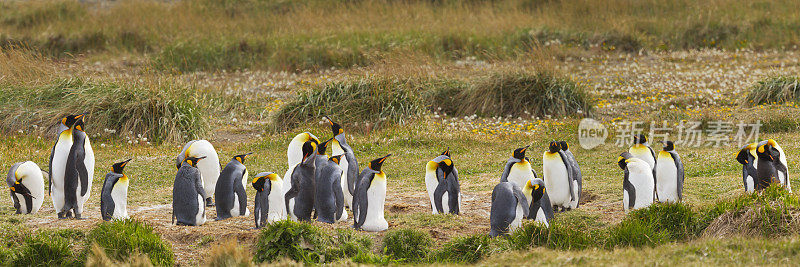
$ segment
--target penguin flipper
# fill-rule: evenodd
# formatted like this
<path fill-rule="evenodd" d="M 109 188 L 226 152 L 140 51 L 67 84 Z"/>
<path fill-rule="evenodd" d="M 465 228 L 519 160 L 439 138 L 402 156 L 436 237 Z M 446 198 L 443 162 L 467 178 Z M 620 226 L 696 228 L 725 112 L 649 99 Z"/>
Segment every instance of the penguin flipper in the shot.
<path fill-rule="evenodd" d="M 558 151 L 558 153 L 567 170 L 568 184 L 569 188 L 568 189 L 570 193 L 570 201 L 574 201 L 577 200 L 577 196 L 575 196 L 575 192 L 573 188 L 573 181 L 574 179 L 573 174 L 574 174 L 573 170 L 572 165 L 563 151 Z"/>
<path fill-rule="evenodd" d="M 75 162 L 81 189 L 80 196 L 86 196 L 88 189 L 88 171 L 85 164 L 85 156 L 86 154 L 84 149 L 80 148 L 77 152 L 76 157 L 77 161 Z"/>
<path fill-rule="evenodd" d="M 247 196 L 246 191 L 242 182 L 240 181 L 234 183 L 234 193 L 238 196 L 239 208 L 239 212 L 240 216 L 244 216 L 246 214 L 247 206 Z M 242 172 L 240 177 L 244 177 L 244 172 Z"/>
<path fill-rule="evenodd" d="M 51 150 L 49 166 L 48 167 L 48 177 L 47 175 L 48 183 L 48 195 L 51 195 L 52 187 L 52 173 L 53 165 L 52 167 L 54 155 L 56 145 L 58 141 L 58 139 L 57 139 Z"/>
<path fill-rule="evenodd" d="M 20 201 L 14 192 L 10 192 L 11 197 L 13 201 L 13 205 L 16 211 L 16 214 L 21 214 L 21 208 Z"/>
<path fill-rule="evenodd" d="M 508 177 L 510 173 L 510 171 L 514 164 L 515 164 L 519 161 L 514 161 L 517 159 L 513 158 L 510 158 L 512 159 L 509 159 L 504 169 L 504 171 L 502 175 L 501 174 L 500 182 L 508 182 Z"/>
<path fill-rule="evenodd" d="M 358 170 L 359 168 L 357 160 L 352 150 L 349 145 L 345 144 L 341 146 L 345 152 L 344 155 L 348 163 L 348 172 L 346 177 L 347 181 L 348 188 L 350 195 L 353 195 L 355 188 L 354 188 L 357 183 L 357 179 L 359 176 Z"/>
<path fill-rule="evenodd" d="M 624 203 L 628 205 L 629 209 L 631 209 L 635 206 L 636 198 L 636 190 L 632 183 L 629 180 L 629 172 L 626 168 L 624 176 L 623 188 L 625 192 L 627 192 L 629 200 L 629 203 Z"/>
<path fill-rule="evenodd" d="M 342 189 L 340 185 L 341 185 L 341 175 L 339 175 L 339 177 L 334 179 L 334 183 L 332 184 L 332 188 L 334 195 L 336 211 L 335 212 L 335 221 L 338 221 L 344 211 L 344 197 Z"/>
<path fill-rule="evenodd" d="M 517 202 L 517 204 L 521 206 L 523 211 L 523 218 L 528 218 L 529 216 L 530 207 L 524 207 L 527 203 L 527 199 L 526 197 L 519 187 L 515 185 L 513 185 L 512 189 L 513 193 L 516 198 Z"/>
<path fill-rule="evenodd" d="M 453 197 L 448 198 L 450 209 L 450 213 L 458 215 L 460 214 L 460 194 L 461 196 L 460 187 L 457 176 L 457 172 L 454 168 L 450 178 L 449 178 L 447 183 L 449 195 Z"/>
<path fill-rule="evenodd" d="M 447 192 L 446 184 L 444 182 L 440 182 L 437 186 L 433 193 L 434 197 L 434 201 L 435 207 L 438 213 L 440 214 L 444 213 L 443 210 L 442 198 L 444 193 Z"/>
<path fill-rule="evenodd" d="M 676 152 L 672 151 L 674 152 L 669 152 L 671 153 L 675 163 L 677 171 L 677 193 L 679 201 L 682 200 L 682 195 L 684 180 L 685 175 L 684 171 L 684 167 L 681 160 L 679 156 Z"/>

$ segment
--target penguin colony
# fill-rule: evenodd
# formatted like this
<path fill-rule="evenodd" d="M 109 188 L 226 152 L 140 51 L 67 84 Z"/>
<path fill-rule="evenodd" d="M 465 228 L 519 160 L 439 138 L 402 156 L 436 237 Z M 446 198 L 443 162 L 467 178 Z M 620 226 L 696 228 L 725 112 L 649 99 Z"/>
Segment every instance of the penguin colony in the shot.
<path fill-rule="evenodd" d="M 215 207 L 218 220 L 239 216 L 250 216 L 245 189 L 249 183 L 256 191 L 252 213 L 256 229 L 279 220 L 312 221 L 331 223 L 349 220 L 347 209 L 351 209 L 353 228 L 374 232 L 388 230 L 388 223 L 383 216 L 387 185 L 387 174 L 381 168 L 391 154 L 373 159 L 360 171 L 354 151 L 347 142 L 344 128 L 326 116 L 333 136 L 322 142 L 310 132 L 300 133 L 292 139 L 287 149 L 288 168 L 283 178 L 273 172 L 260 172 L 251 179 L 245 163 L 252 153 L 236 155 L 222 169 L 216 149 L 207 140 L 194 140 L 187 143 L 175 158 L 176 173 L 173 188 L 173 205 L 172 220 L 175 225 L 198 226 L 206 223 L 206 207 Z M 578 208 L 580 204 L 583 180 L 579 164 L 565 141 L 552 141 L 542 155 L 542 177 L 536 173 L 526 155 L 530 146 L 520 147 L 513 151 L 491 196 L 490 235 L 497 236 L 506 234 L 521 226 L 524 219 L 532 220 L 545 226 L 559 213 Z M 45 197 L 45 179 L 49 184 L 49 193 L 58 218 L 82 218 L 85 203 L 90 197 L 95 161 L 90 141 L 84 130 L 85 113 L 66 116 L 60 121 L 47 172 L 42 171 L 36 163 L 30 161 L 15 163 L 8 172 L 7 181 L 14 208 L 18 214 L 34 214 L 41 208 Z M 633 145 L 616 159 L 617 165 L 623 170 L 622 189 L 624 211 L 647 207 L 655 202 L 681 202 L 683 197 L 684 167 L 672 141 L 662 141 L 662 151 L 655 152 L 649 145 L 645 136 L 641 134 L 633 136 Z M 742 166 L 742 181 L 746 192 L 756 192 L 776 182 L 790 189 L 786 156 L 775 140 L 769 139 L 742 147 L 735 158 Z M 462 197 L 458 171 L 449 148 L 426 163 L 424 180 L 433 214 L 461 214 Z M 127 193 L 130 181 L 124 170 L 132 159 L 113 163 L 103 182 L 100 199 L 100 210 L 103 220 L 118 220 L 127 218 Z M 333 155 L 326 154 L 330 146 Z"/>

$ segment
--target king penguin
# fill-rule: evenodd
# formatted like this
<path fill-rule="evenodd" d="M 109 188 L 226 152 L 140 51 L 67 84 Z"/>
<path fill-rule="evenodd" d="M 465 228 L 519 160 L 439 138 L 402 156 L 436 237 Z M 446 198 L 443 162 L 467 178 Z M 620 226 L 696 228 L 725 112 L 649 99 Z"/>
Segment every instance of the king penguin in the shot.
<path fill-rule="evenodd" d="M 634 157 L 642 160 L 650 166 L 653 173 L 653 177 L 655 180 L 656 164 L 656 155 L 653 149 L 649 145 L 647 139 L 644 134 L 638 134 L 634 136 L 634 144 L 630 147 L 628 152 Z"/>
<path fill-rule="evenodd" d="M 511 182 L 521 188 L 527 181 L 536 177 L 535 171 L 531 167 L 530 161 L 525 156 L 526 151 L 530 146 L 526 146 L 524 147 L 515 149 L 511 158 L 508 159 L 502 175 L 501 176 L 500 182 Z"/>
<path fill-rule="evenodd" d="M 559 142 L 553 141 L 549 144 L 549 149 L 543 153 L 543 170 L 544 180 L 551 203 L 557 212 L 560 207 L 560 211 L 568 210 L 576 207 L 579 200 L 579 193 L 576 187 L 576 182 L 573 175 L 572 165 L 564 152 L 560 150 Z"/>
<path fill-rule="evenodd" d="M 128 218 L 127 207 L 127 201 L 129 182 L 128 176 L 123 172 L 126 165 L 133 159 L 129 159 L 124 161 L 116 163 L 112 165 L 112 171 L 106 174 L 101 193 L 101 213 L 102 219 L 106 221 L 115 220 L 123 220 Z"/>
<path fill-rule="evenodd" d="M 80 116 L 76 122 L 73 136 L 74 140 L 73 150 L 76 158 L 75 164 L 79 179 L 76 212 L 76 218 L 81 218 L 80 214 L 83 213 L 85 203 L 87 202 L 90 196 L 94 174 L 95 160 L 94 154 L 89 137 L 85 132 L 84 122 L 85 116 Z"/>
<path fill-rule="evenodd" d="M 316 213 L 315 213 L 317 221 L 331 224 L 337 221 L 342 221 L 347 219 L 344 210 L 344 201 L 343 190 L 341 186 L 341 179 L 343 171 L 339 166 L 342 155 L 330 157 L 326 162 L 317 162 L 316 168 L 315 207 Z"/>
<path fill-rule="evenodd" d="M 757 173 L 755 189 L 757 190 L 761 190 L 769 186 L 773 183 L 777 183 L 782 185 L 791 191 L 790 186 L 787 181 L 788 177 L 786 165 L 780 160 L 786 156 L 776 146 L 778 145 L 774 140 L 770 139 L 763 144 L 759 143 L 756 152 L 757 158 L 756 165 Z"/>
<path fill-rule="evenodd" d="M 173 187 L 173 222 L 177 225 L 198 226 L 202 225 L 206 222 L 205 209 L 207 196 L 206 191 L 203 187 L 201 174 L 197 167 L 199 162 L 205 158 L 203 157 L 198 158 L 189 156 L 183 162 L 177 172 Z"/>
<path fill-rule="evenodd" d="M 74 215 L 75 218 L 80 219 L 83 209 L 83 205 L 88 198 L 91 190 L 91 179 L 93 175 L 94 159 L 90 144 L 86 135 L 83 131 L 83 120 L 84 114 L 72 116 L 74 121 L 69 129 L 62 131 L 53 153 L 59 153 L 69 144 L 68 151 L 65 158 L 53 156 L 51 161 L 52 169 L 57 176 L 53 182 L 56 192 L 54 197 L 54 205 L 58 207 L 56 200 L 63 204 L 57 210 L 59 218 L 70 218 Z M 71 138 L 71 142 L 65 142 L 61 139 Z M 68 120 L 64 119 L 61 124 Z"/>
<path fill-rule="evenodd" d="M 284 184 L 282 190 L 282 196 L 292 189 L 292 173 L 295 169 L 296 166 L 304 160 L 303 151 L 303 147 L 306 142 L 312 142 L 315 146 L 319 144 L 319 141 L 316 136 L 308 132 L 302 132 L 304 133 L 297 134 L 291 141 L 287 149 L 288 168 L 283 178 L 287 180 Z M 292 215 L 291 209 L 294 205 L 294 199 L 289 199 L 289 210 L 286 210 L 288 214 Z"/>
<path fill-rule="evenodd" d="M 384 162 L 391 154 L 371 161 L 369 166 L 362 170 L 357 181 L 354 197 L 353 204 L 354 228 L 371 232 L 379 232 L 388 229 L 388 223 L 384 217 L 384 206 L 386 194 L 387 182 L 386 175 L 381 168 Z"/>
<path fill-rule="evenodd" d="M 758 144 L 756 143 L 752 143 L 746 145 L 741 149 L 737 155 L 737 161 L 743 165 L 742 170 L 742 174 L 743 184 L 744 188 L 747 193 L 751 193 L 755 191 L 757 172 L 755 165 L 757 161 L 755 151 Z"/>
<path fill-rule="evenodd" d="M 236 155 L 226 166 L 220 175 L 216 184 L 215 197 L 217 216 L 217 220 L 221 220 L 233 217 L 250 215 L 247 207 L 247 197 L 245 188 L 245 184 L 249 179 L 249 175 L 244 163 L 246 159 L 251 153 Z"/>
<path fill-rule="evenodd" d="M 51 196 L 53 205 L 60 219 L 72 217 L 72 208 L 77 204 L 73 203 L 69 204 L 70 210 L 65 210 L 67 193 L 65 190 L 65 182 L 67 170 L 67 159 L 69 158 L 70 152 L 74 143 L 73 133 L 74 125 L 84 114 L 77 115 L 68 115 L 61 120 L 57 130 L 58 136 L 51 152 L 49 167 L 49 192 Z"/>
<path fill-rule="evenodd" d="M 302 154 L 301 162 L 295 165 L 291 173 L 290 181 L 291 185 L 289 191 L 284 194 L 284 202 L 287 211 L 293 220 L 298 221 L 310 221 L 315 201 L 315 175 L 316 169 L 315 158 L 317 143 L 310 141 L 306 141 L 302 147 Z"/>
<path fill-rule="evenodd" d="M 509 182 L 501 182 L 493 188 L 491 199 L 490 220 L 490 236 L 495 237 L 506 234 L 520 227 L 522 223 L 522 219 L 528 217 L 530 208 L 528 205 L 528 201 L 521 189 L 516 184 Z"/>
<path fill-rule="evenodd" d="M 208 140 L 192 140 L 186 144 L 176 158 L 176 167 L 180 168 L 186 158 L 190 157 L 201 158 L 205 158 L 197 164 L 197 168 L 201 175 L 201 181 L 207 197 L 205 206 L 214 206 L 212 197 L 214 197 L 217 181 L 221 172 L 219 157 L 213 145 Z"/>
<path fill-rule="evenodd" d="M 8 172 L 7 183 L 10 189 L 10 194 L 17 214 L 35 214 L 41 207 L 44 200 L 44 178 L 47 174 L 42 171 L 36 163 L 30 161 L 15 163 Z"/>
<path fill-rule="evenodd" d="M 675 150 L 673 141 L 662 141 L 663 149 L 658 153 L 657 161 L 656 178 L 657 200 L 661 202 L 671 202 L 676 203 L 682 201 L 682 194 L 684 178 L 684 168 L 679 155 Z"/>
<path fill-rule="evenodd" d="M 554 213 L 548 196 L 546 193 L 546 187 L 544 181 L 538 178 L 536 178 L 527 182 L 523 192 L 526 198 L 528 199 L 529 207 L 528 219 L 532 219 L 548 227 L 549 227 L 549 221 L 553 219 Z"/>
<path fill-rule="evenodd" d="M 654 181 L 650 167 L 646 162 L 638 158 L 633 157 L 629 152 L 624 152 L 618 157 L 617 161 L 620 168 L 624 170 L 623 191 L 623 207 L 625 211 L 647 207 L 652 204 L 654 197 Z"/>
<path fill-rule="evenodd" d="M 460 214 L 461 195 L 457 171 L 452 160 L 448 155 L 450 151 L 446 151 L 431 161 L 429 161 L 426 167 L 426 184 L 431 204 L 433 214 L 442 214 L 451 213 L 456 215 Z"/>
<path fill-rule="evenodd" d="M 266 223 L 270 223 L 286 219 L 286 213 L 282 191 L 283 180 L 277 174 L 270 172 L 263 172 L 256 175 L 252 182 L 252 185 L 256 191 L 256 194 L 254 200 L 254 208 L 255 226 L 257 229 L 263 227 Z"/>
<path fill-rule="evenodd" d="M 344 202 L 346 207 L 351 208 L 355 182 L 358 177 L 359 166 L 353 150 L 347 142 L 345 133 L 341 126 L 326 116 L 331 128 L 334 138 L 331 145 L 333 156 L 342 155 L 339 165 L 343 172 L 341 180 L 341 185 L 344 197 Z M 343 215 L 343 217 L 347 215 L 346 211 Z"/>
<path fill-rule="evenodd" d="M 569 149 L 569 144 L 565 141 L 559 141 L 559 147 L 566 157 L 571 166 L 570 167 L 572 175 L 573 183 L 573 189 L 575 192 L 576 199 L 571 202 L 571 208 L 574 209 L 579 207 L 579 202 L 581 197 L 582 187 L 582 173 L 579 165 L 573 153 Z"/>

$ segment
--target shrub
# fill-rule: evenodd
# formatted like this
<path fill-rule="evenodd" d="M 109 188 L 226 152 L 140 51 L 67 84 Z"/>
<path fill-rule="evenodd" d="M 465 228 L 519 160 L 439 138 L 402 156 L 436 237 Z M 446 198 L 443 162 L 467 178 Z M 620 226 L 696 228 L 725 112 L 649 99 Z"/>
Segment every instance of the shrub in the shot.
<path fill-rule="evenodd" d="M 312 263 L 322 263 L 326 260 L 324 256 L 325 250 L 330 242 L 330 236 L 319 229 L 307 223 L 299 223 L 286 220 L 273 223 L 263 229 L 259 235 L 254 246 L 255 250 L 253 260 L 258 263 L 265 262 L 271 262 L 285 257 L 299 262 Z"/>
<path fill-rule="evenodd" d="M 371 250 L 372 245 L 372 241 L 369 237 L 357 233 L 352 229 L 349 228 L 345 229 L 337 229 L 334 239 L 335 245 L 327 249 L 326 253 L 326 257 L 330 259 L 349 258 L 353 257 L 362 252 L 367 252 Z"/>
<path fill-rule="evenodd" d="M 413 229 L 401 229 L 393 231 L 387 233 L 384 237 L 382 245 L 385 254 L 390 256 L 395 259 L 408 262 L 418 262 L 422 260 L 426 257 L 433 242 L 430 236 L 425 232 Z"/>
<path fill-rule="evenodd" d="M 624 247 L 628 246 L 635 247 L 649 246 L 652 247 L 669 241 L 669 232 L 662 230 L 658 230 L 652 225 L 640 220 L 625 219 L 620 223 L 611 227 L 608 231 L 604 246 L 609 249 L 617 247 Z"/>
<path fill-rule="evenodd" d="M 656 203 L 646 208 L 635 210 L 630 212 L 626 220 L 634 220 L 639 221 L 657 231 L 667 231 L 670 240 L 685 240 L 698 234 L 701 230 L 698 215 L 689 206 L 682 203 Z"/>
<path fill-rule="evenodd" d="M 15 247 L 16 253 L 9 262 L 11 266 L 79 266 L 80 264 L 72 250 L 72 246 L 70 241 L 62 237 L 45 233 L 40 233 L 35 235 L 27 236 L 19 246 Z"/>
<path fill-rule="evenodd" d="M 796 102 L 800 97 L 800 86 L 798 86 L 798 77 L 780 76 L 774 76 L 761 80 L 747 90 L 749 91 L 743 100 L 742 104 L 746 106 L 755 106 L 763 104 L 789 102 Z"/>
<path fill-rule="evenodd" d="M 546 247 L 551 249 L 574 250 L 578 250 L 596 246 L 599 238 L 594 232 L 584 227 L 577 227 L 573 225 L 563 224 L 555 220 L 550 223 L 549 228 L 532 221 L 526 222 L 523 226 L 512 233 L 510 239 L 513 247 L 517 249 L 521 249 L 529 247 Z"/>
<path fill-rule="evenodd" d="M 118 261 L 124 261 L 134 256 L 139 253 L 146 254 L 154 265 L 163 266 L 170 266 L 174 265 L 174 256 L 170 245 L 161 240 L 160 236 L 154 232 L 152 227 L 136 220 L 128 219 L 119 221 L 101 223 L 95 228 L 91 230 L 87 238 L 88 243 L 94 243 L 103 249 L 110 259 Z M 87 253 L 91 246 L 86 246 Z"/>
<path fill-rule="evenodd" d="M 493 243 L 491 237 L 487 235 L 471 235 L 473 236 L 457 237 L 451 241 L 444 244 L 442 248 L 436 251 L 432 257 L 433 261 L 440 262 L 471 263 L 475 263 L 489 256 L 493 253 L 499 250 Z"/>

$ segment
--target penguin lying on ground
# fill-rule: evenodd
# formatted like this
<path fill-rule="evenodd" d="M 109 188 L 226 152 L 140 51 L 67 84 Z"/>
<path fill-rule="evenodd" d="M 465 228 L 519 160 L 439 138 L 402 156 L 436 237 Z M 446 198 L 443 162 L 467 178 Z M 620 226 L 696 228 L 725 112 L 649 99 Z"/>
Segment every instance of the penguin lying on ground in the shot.
<path fill-rule="evenodd" d="M 629 152 L 623 152 L 618 158 L 618 164 L 620 168 L 624 170 L 623 191 L 623 206 L 625 211 L 647 207 L 652 204 L 654 197 L 654 180 L 652 176 L 652 170 L 646 162 L 638 158 L 633 157 Z"/>
<path fill-rule="evenodd" d="M 254 200 L 254 210 L 255 228 L 262 228 L 266 223 L 271 223 L 277 221 L 286 219 L 286 213 L 282 189 L 283 181 L 277 174 L 269 172 L 264 172 L 257 174 L 252 183 L 256 193 Z"/>
<path fill-rule="evenodd" d="M 127 199 L 129 183 L 129 178 L 124 173 L 124 167 L 133 159 L 129 159 L 124 161 L 116 163 L 112 165 L 112 171 L 106 174 L 101 193 L 101 213 L 102 219 L 106 221 L 115 220 L 123 220 L 128 218 L 127 207 Z"/>
<path fill-rule="evenodd" d="M 197 167 L 199 161 L 205 158 L 186 157 L 177 172 L 173 187 L 173 222 L 177 225 L 198 226 L 202 225 L 206 222 L 205 207 L 207 196 L 205 195 L 206 191 L 203 187 L 201 174 Z"/>
<path fill-rule="evenodd" d="M 530 208 L 528 201 L 521 189 L 513 183 L 509 182 L 500 182 L 492 191 L 490 215 L 490 236 L 494 237 L 506 234 L 520 227 L 522 223 L 522 219 L 528 217 Z"/>
<path fill-rule="evenodd" d="M 444 152 L 438 157 L 427 163 L 426 170 L 426 184 L 431 204 L 433 214 L 442 214 L 451 213 L 456 215 L 460 214 L 461 195 L 457 171 L 452 160 L 449 156 L 449 150 Z"/>
<path fill-rule="evenodd" d="M 790 189 L 790 185 L 788 181 L 788 171 L 785 163 L 785 157 L 777 144 L 774 140 L 770 139 L 762 144 L 760 142 L 756 150 L 757 159 L 756 164 L 757 173 L 755 189 L 757 190 L 761 190 L 768 187 L 773 183 L 778 183 Z"/>
<path fill-rule="evenodd" d="M 565 153 L 559 148 L 559 142 L 553 141 L 549 144 L 549 149 L 543 153 L 543 168 L 544 180 L 551 203 L 555 211 L 562 211 L 569 210 L 577 206 L 580 197 L 577 188 L 577 181 L 573 176 L 574 172 L 572 166 Z"/>
<path fill-rule="evenodd" d="M 572 174 L 574 195 L 577 197 L 571 203 L 571 208 L 574 209 L 579 207 L 579 201 L 581 200 L 582 184 L 582 173 L 579 165 L 573 153 L 569 149 L 569 147 L 566 141 L 559 141 L 559 147 L 566 157 L 568 161 L 571 166 L 570 167 Z"/>
<path fill-rule="evenodd" d="M 344 197 L 345 206 L 351 208 L 354 188 L 357 177 L 358 179 L 359 166 L 353 150 L 348 144 L 346 138 L 345 133 L 341 126 L 326 116 L 331 128 L 334 138 L 331 145 L 333 156 L 342 155 L 339 165 L 343 172 L 341 180 L 341 185 Z M 346 219 L 346 211 L 343 215 L 344 219 Z"/>
<path fill-rule="evenodd" d="M 44 178 L 47 174 L 42 171 L 36 163 L 30 161 L 15 163 L 8 172 L 7 183 L 9 187 L 11 197 L 16 214 L 35 214 L 41 207 L 44 200 Z"/>
<path fill-rule="evenodd" d="M 307 141 L 303 144 L 302 151 L 303 154 L 301 163 L 295 165 L 294 169 L 292 170 L 290 179 L 291 187 L 289 191 L 284 195 L 286 208 L 293 221 L 310 221 L 315 201 L 315 173 L 316 169 L 315 160 L 316 143 L 311 141 Z"/>
<path fill-rule="evenodd" d="M 674 149 L 674 143 L 671 141 L 662 141 L 663 147 L 662 151 L 659 152 L 656 165 L 656 180 L 657 200 L 661 202 L 679 202 L 682 200 L 682 196 L 684 177 L 684 168 L 679 155 Z"/>
<path fill-rule="evenodd" d="M 220 175 L 216 184 L 215 197 L 217 216 L 217 220 L 227 219 L 231 217 L 244 216 L 250 215 L 247 206 L 247 197 L 245 188 L 245 184 L 249 179 L 249 175 L 244 162 L 251 153 L 234 156 L 232 160 L 227 164 Z"/>
<path fill-rule="evenodd" d="M 208 140 L 192 140 L 186 144 L 176 158 L 176 167 L 180 168 L 186 158 L 190 157 L 201 158 L 205 158 L 196 166 L 202 177 L 201 182 L 207 197 L 205 206 L 214 206 L 212 197 L 214 197 L 217 181 L 221 172 L 219 158 L 214 146 Z"/>
<path fill-rule="evenodd" d="M 317 221 L 325 223 L 333 223 L 347 218 L 344 208 L 344 202 L 343 191 L 341 185 L 341 177 L 343 172 L 339 165 L 342 155 L 330 157 L 326 162 L 317 162 L 315 196 L 315 206 Z"/>
<path fill-rule="evenodd" d="M 525 188 L 522 190 L 526 198 L 528 199 L 529 207 L 528 219 L 532 219 L 549 227 L 549 221 L 553 219 L 554 213 L 548 196 L 546 193 L 546 187 L 544 181 L 538 178 L 536 178 L 527 182 Z"/>
<path fill-rule="evenodd" d="M 531 167 L 530 161 L 525 157 L 525 153 L 529 146 L 527 146 L 514 150 L 512 157 L 508 159 L 503 173 L 501 176 L 500 182 L 511 182 L 521 188 L 527 181 L 536 177 L 535 173 Z"/>
<path fill-rule="evenodd" d="M 384 162 L 391 154 L 371 161 L 369 166 L 363 169 L 356 184 L 353 204 L 354 228 L 371 232 L 378 232 L 388 229 L 388 223 L 384 217 L 384 206 L 386 194 L 386 188 L 387 184 L 386 175 L 381 169 Z"/>

